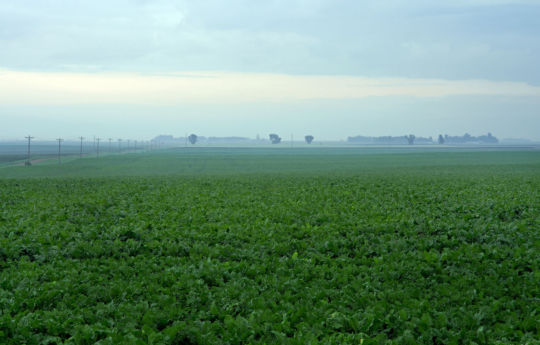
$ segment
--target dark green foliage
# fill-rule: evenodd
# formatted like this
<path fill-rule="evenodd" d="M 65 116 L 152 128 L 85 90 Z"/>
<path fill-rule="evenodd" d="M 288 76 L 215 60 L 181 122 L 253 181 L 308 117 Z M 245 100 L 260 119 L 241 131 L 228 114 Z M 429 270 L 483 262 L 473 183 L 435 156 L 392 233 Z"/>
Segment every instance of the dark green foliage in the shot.
<path fill-rule="evenodd" d="M 188 138 L 189 142 L 193 145 L 197 142 L 198 136 L 194 134 L 192 134 L 188 136 Z"/>
<path fill-rule="evenodd" d="M 380 168 L 355 172 L 299 174 L 289 173 L 202 176 L 0 179 L 0 344 L 440 344 L 538 344 L 540 280 L 539 271 L 540 177 L 536 155 L 529 165 L 452 166 L 443 158 L 431 168 L 420 165 Z"/>
<path fill-rule="evenodd" d="M 443 136 L 441 135 L 439 135 L 438 138 L 438 143 L 442 145 L 443 144 L 445 143 L 445 140 Z"/>
<path fill-rule="evenodd" d="M 413 145 L 414 144 L 414 140 L 416 139 L 415 135 L 411 134 L 410 135 L 406 135 L 405 137 L 409 145 Z"/>
<path fill-rule="evenodd" d="M 282 140 L 280 136 L 279 138 L 279 135 L 275 134 L 269 134 L 269 137 L 272 144 L 279 144 L 281 141 Z"/>

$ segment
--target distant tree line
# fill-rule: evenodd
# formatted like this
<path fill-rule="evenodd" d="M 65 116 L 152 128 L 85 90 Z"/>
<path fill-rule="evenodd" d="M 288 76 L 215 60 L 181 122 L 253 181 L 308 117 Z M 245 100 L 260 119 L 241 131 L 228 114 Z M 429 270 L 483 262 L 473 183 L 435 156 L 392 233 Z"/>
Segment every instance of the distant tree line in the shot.
<path fill-rule="evenodd" d="M 424 138 L 426 137 L 417 137 L 412 134 L 401 136 L 381 136 L 377 137 L 365 136 L 360 136 L 348 137 L 347 141 L 351 143 L 367 144 L 392 145 L 398 145 L 429 144 L 433 144 L 435 143 L 432 137 Z M 490 144 L 496 144 L 499 142 L 497 138 L 490 133 L 475 137 L 467 133 L 462 136 L 439 135 L 437 141 L 438 144 L 465 144 L 469 143 Z"/>
<path fill-rule="evenodd" d="M 190 138 L 191 135 L 186 137 L 175 137 L 172 135 L 160 135 L 156 136 L 153 140 L 157 142 L 168 143 L 183 143 L 187 141 L 191 143 L 191 140 L 195 139 L 195 143 L 199 142 L 212 143 L 227 143 L 248 142 L 254 140 L 246 137 L 238 137 L 234 136 L 226 137 L 212 137 L 214 136 L 207 137 L 203 136 L 199 136 L 195 134 L 191 134 L 197 137 Z"/>
<path fill-rule="evenodd" d="M 462 136 L 450 136 L 446 133 L 443 138 L 441 134 L 439 137 L 439 143 L 454 144 L 476 143 L 485 144 L 496 144 L 500 141 L 490 133 L 486 135 L 482 135 L 476 137 L 466 133 Z"/>
<path fill-rule="evenodd" d="M 377 137 L 365 136 L 360 136 L 348 137 L 347 141 L 351 143 L 367 144 L 371 144 L 388 145 L 388 144 L 395 145 L 412 145 L 416 143 L 419 144 L 432 144 L 433 142 L 432 137 L 427 138 L 421 137 L 417 137 L 412 134 L 401 136 L 381 136 Z"/>
<path fill-rule="evenodd" d="M 422 145 L 439 144 L 468 144 L 472 143 L 485 144 L 496 144 L 500 141 L 490 133 L 486 135 L 474 136 L 466 133 L 462 136 L 452 136 L 439 134 L 436 141 L 431 137 L 418 137 L 413 134 L 398 136 L 364 136 L 360 135 L 347 138 L 347 142 L 351 143 L 360 144 L 390 145 L 411 145 L 418 144 Z M 186 137 L 178 137 L 176 138 L 171 135 L 159 135 L 152 140 L 158 142 L 187 142 L 194 144 L 199 142 L 214 143 L 248 143 L 252 141 L 260 141 L 260 139 L 252 139 L 244 137 L 208 137 L 198 136 L 194 133 Z M 282 138 L 276 133 L 271 133 L 268 137 L 271 144 L 281 144 Z M 311 144 L 314 139 L 314 135 L 307 135 L 303 138 L 307 144 Z"/>
<path fill-rule="evenodd" d="M 209 143 L 239 143 L 260 142 L 261 140 L 257 135 L 257 139 L 253 139 L 245 137 L 229 136 L 231 137 L 209 137 L 199 136 L 195 134 L 190 135 L 185 137 L 175 137 L 172 135 L 159 135 L 152 139 L 154 142 L 167 143 L 186 143 L 188 142 L 194 145 L 195 144 L 200 142 Z M 269 136 L 269 141 L 273 144 L 278 144 L 282 142 L 282 138 L 276 133 L 270 133 Z M 311 144 L 314 139 L 314 135 L 307 135 L 303 138 L 307 144 Z"/>

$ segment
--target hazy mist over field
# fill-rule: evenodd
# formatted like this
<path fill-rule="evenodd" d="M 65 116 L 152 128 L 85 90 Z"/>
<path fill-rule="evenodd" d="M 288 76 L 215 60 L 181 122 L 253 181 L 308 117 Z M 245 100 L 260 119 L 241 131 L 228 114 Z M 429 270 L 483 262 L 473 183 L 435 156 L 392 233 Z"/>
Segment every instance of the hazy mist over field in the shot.
<path fill-rule="evenodd" d="M 309 133 L 322 140 L 337 140 L 356 135 L 400 135 L 411 133 L 421 136 L 480 134 L 491 132 L 499 138 L 518 137 L 540 140 L 540 70 L 537 65 L 540 54 L 540 1 L 484 0 L 432 2 L 416 0 L 404 2 L 358 1 L 148 1 L 108 1 L 29 1 L 3 2 L 0 7 L 0 139 L 20 139 L 29 133 L 36 137 L 46 138 L 87 136 L 151 138 L 158 134 L 184 135 L 191 132 L 207 136 L 265 136 L 273 132 L 300 138 Z"/>

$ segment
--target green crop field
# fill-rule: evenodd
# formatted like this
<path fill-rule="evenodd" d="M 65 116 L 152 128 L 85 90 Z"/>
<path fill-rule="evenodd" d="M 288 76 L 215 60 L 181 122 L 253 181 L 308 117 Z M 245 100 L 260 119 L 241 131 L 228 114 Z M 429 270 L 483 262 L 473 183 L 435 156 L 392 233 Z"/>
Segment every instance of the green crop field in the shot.
<path fill-rule="evenodd" d="M 189 148 L 68 160 L 62 166 L 51 162 L 30 166 L 0 167 L 0 344 L 489 344 L 540 344 L 540 150 L 526 150 L 314 148 L 306 149 Z"/>

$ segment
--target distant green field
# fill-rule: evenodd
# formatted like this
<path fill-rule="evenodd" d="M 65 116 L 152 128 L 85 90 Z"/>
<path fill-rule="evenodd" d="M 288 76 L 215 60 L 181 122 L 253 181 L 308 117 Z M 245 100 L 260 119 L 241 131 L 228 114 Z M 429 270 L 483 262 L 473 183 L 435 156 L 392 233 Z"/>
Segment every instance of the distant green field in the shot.
<path fill-rule="evenodd" d="M 419 169 L 435 170 L 442 173 L 465 169 L 467 173 L 490 171 L 512 170 L 515 165 L 521 170 L 537 171 L 540 163 L 540 150 L 477 150 L 455 149 L 442 150 L 432 149 L 325 148 L 311 149 L 212 148 L 183 148 L 151 152 L 105 155 L 98 158 L 94 156 L 78 160 L 78 156 L 64 157 L 67 164 L 58 165 L 56 159 L 28 168 L 19 166 L 0 169 L 0 177 L 102 177 L 125 176 L 202 175 L 258 174 L 292 173 L 297 174 L 355 174 L 389 172 L 411 169 L 415 171 Z"/>
<path fill-rule="evenodd" d="M 326 149 L 231 149 L 191 148 L 68 160 L 62 166 L 52 162 L 30 167 L 0 167 L 0 344 L 539 344 L 540 336 L 540 150 Z"/>
<path fill-rule="evenodd" d="M 28 159 L 28 148 L 26 144 L 18 143 L 0 143 L 0 167 L 15 165 L 22 163 Z M 37 161 L 37 164 L 42 164 L 46 160 L 52 160 L 58 157 L 58 146 L 54 143 L 41 143 L 32 143 L 30 158 L 31 161 Z M 81 152 L 79 143 L 68 142 L 63 144 L 61 147 L 61 155 L 63 160 L 69 160 L 76 157 L 78 158 Z M 91 143 L 85 143 L 82 152 L 84 156 L 96 156 L 96 150 Z M 116 152 L 116 146 L 110 150 L 107 144 L 101 146 L 100 153 L 105 154 Z"/>
<path fill-rule="evenodd" d="M 26 155 L 20 154 L 2 154 L 4 155 L 0 155 L 0 164 L 4 163 L 8 163 L 20 161 L 24 160 L 28 157 Z"/>

